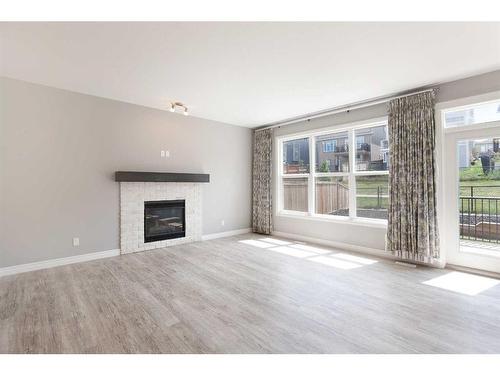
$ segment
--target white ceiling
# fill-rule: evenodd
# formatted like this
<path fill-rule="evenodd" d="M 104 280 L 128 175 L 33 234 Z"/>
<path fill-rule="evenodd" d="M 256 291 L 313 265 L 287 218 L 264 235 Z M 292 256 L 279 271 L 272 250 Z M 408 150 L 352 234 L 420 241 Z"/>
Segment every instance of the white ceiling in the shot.
<path fill-rule="evenodd" d="M 233 124 L 252 127 L 332 107 L 430 84 L 466 77 L 500 68 L 500 23 L 0 23 L 0 75 L 160 109 L 167 109 L 170 101 L 182 101 L 189 107 L 192 115 Z"/>

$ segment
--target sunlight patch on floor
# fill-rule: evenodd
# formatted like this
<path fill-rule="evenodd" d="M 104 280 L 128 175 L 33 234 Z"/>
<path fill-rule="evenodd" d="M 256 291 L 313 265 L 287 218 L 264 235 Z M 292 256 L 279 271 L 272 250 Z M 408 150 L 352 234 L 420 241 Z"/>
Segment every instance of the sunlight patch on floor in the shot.
<path fill-rule="evenodd" d="M 334 256 L 334 257 L 345 260 L 360 263 L 366 265 L 377 263 L 377 261 L 372 259 L 367 258 L 343 253 L 336 253 L 331 255 Z"/>
<path fill-rule="evenodd" d="M 304 251 L 290 247 L 286 246 L 283 246 L 279 247 L 269 248 L 268 250 L 277 252 L 299 258 L 305 258 L 316 254 L 311 254 L 310 252 Z"/>
<path fill-rule="evenodd" d="M 342 269 L 352 269 L 362 267 L 362 265 L 346 261 L 341 260 L 333 257 L 327 256 L 319 256 L 309 259 L 309 260 L 329 266 Z"/>
<path fill-rule="evenodd" d="M 274 247 L 275 245 L 270 243 L 259 241 L 261 240 L 256 240 L 251 239 L 247 240 L 242 240 L 238 242 L 242 243 L 260 248 L 267 248 Z"/>
<path fill-rule="evenodd" d="M 500 284 L 500 280 L 454 271 L 445 275 L 437 277 L 427 281 L 423 282 L 423 284 L 432 286 L 472 296 L 474 296 L 490 288 Z"/>
<path fill-rule="evenodd" d="M 262 241 L 277 245 L 290 245 L 293 243 L 285 241 L 272 238 L 264 238 L 259 240 L 260 241 Z"/>
<path fill-rule="evenodd" d="M 240 240 L 239 242 L 244 244 L 300 259 L 310 261 L 334 268 L 345 270 L 350 270 L 377 263 L 377 260 L 364 257 L 322 248 L 301 243 L 297 241 L 287 241 L 266 237 L 264 238 Z M 425 281 L 422 284 L 447 290 L 471 296 L 474 296 L 499 284 L 500 280 L 454 271 L 441 276 Z"/>
<path fill-rule="evenodd" d="M 290 247 L 301 250 L 307 251 L 311 253 L 312 254 L 328 254 L 332 252 L 331 250 L 322 249 L 320 248 L 307 245 L 299 244 L 294 244 L 290 246 Z"/>
<path fill-rule="evenodd" d="M 378 262 L 372 259 L 340 252 L 336 252 L 322 248 L 298 242 L 291 242 L 265 237 L 266 238 L 241 240 L 238 242 L 248 245 L 289 256 L 306 260 L 332 267 L 340 269 L 347 270 L 358 268 Z"/>

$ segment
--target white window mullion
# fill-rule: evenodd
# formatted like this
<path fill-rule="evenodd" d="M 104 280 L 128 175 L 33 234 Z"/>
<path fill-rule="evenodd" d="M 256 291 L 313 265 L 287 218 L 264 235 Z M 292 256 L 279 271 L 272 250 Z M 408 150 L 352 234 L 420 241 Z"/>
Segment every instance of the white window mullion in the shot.
<path fill-rule="evenodd" d="M 356 191 L 355 168 L 356 144 L 354 129 L 348 130 L 349 158 L 349 218 L 356 218 Z"/>
<path fill-rule="evenodd" d="M 366 176 L 383 175 L 388 175 L 389 173 L 389 171 L 385 170 L 381 170 L 379 171 L 376 170 L 372 171 L 358 171 L 353 173 L 357 176 Z"/>
<path fill-rule="evenodd" d="M 315 212 L 315 191 L 314 187 L 315 175 L 316 171 L 315 170 L 315 151 L 314 147 L 315 145 L 314 138 L 312 135 L 309 139 L 309 164 L 310 170 L 308 182 L 308 214 L 312 216 Z"/>

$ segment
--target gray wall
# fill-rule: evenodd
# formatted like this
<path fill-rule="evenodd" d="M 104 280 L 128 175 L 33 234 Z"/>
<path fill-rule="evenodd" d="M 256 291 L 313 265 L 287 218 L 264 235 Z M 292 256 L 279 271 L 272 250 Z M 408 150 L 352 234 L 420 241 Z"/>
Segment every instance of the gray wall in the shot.
<path fill-rule="evenodd" d="M 380 250 L 385 249 L 385 239 L 386 229 L 334 222 L 314 221 L 297 218 L 274 216 L 274 230 L 299 235 L 325 240 L 333 241 Z M 387 104 L 381 104 L 374 106 L 333 115 L 301 122 L 275 129 L 275 136 L 291 134 L 307 130 L 316 129 L 370 119 L 387 115 Z M 436 100 L 440 103 L 464 97 L 472 96 L 500 90 L 500 70 L 439 85 L 439 90 Z M 273 172 L 276 166 L 274 162 Z"/>
<path fill-rule="evenodd" d="M 207 234 L 250 227 L 251 195 L 251 130 L 244 128 L 71 92 L 0 77 L 0 267 L 119 248 L 119 184 L 113 181 L 114 170 L 125 170 L 211 173 L 211 183 L 203 186 L 203 233 Z M 160 150 L 170 150 L 171 158 L 160 158 Z M 80 247 L 72 247 L 72 237 L 80 237 Z M 220 225 L 224 218 L 225 226 Z"/>

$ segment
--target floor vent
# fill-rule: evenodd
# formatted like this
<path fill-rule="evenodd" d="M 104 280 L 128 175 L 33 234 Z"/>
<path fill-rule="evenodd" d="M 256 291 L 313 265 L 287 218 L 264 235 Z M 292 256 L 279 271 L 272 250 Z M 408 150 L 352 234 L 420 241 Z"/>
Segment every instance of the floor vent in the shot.
<path fill-rule="evenodd" d="M 406 267 L 412 268 L 416 268 L 417 266 L 416 264 L 408 263 L 400 261 L 395 261 L 395 264 Z"/>

